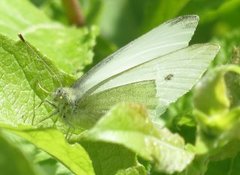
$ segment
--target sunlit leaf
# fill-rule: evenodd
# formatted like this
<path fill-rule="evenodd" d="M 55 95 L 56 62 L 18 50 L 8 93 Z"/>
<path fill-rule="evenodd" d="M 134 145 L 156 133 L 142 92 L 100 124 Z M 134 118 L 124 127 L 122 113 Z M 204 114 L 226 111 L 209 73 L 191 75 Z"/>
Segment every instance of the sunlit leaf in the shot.
<path fill-rule="evenodd" d="M 193 155 L 190 151 L 186 150 L 185 145 L 183 139 L 179 135 L 170 133 L 167 129 L 160 129 L 156 128 L 152 122 L 148 119 L 146 111 L 141 106 L 128 104 L 121 104 L 112 109 L 109 113 L 98 122 L 95 127 L 88 131 L 84 133 L 84 140 L 96 141 L 100 141 L 122 145 L 127 148 L 131 150 L 143 158 L 152 162 L 157 170 L 165 172 L 172 173 L 176 171 L 181 171 L 193 160 Z"/>

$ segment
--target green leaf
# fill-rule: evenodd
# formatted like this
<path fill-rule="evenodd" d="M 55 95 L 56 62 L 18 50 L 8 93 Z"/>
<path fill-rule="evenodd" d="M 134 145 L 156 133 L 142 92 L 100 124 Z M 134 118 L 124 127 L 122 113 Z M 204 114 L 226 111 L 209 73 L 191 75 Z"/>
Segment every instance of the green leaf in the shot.
<path fill-rule="evenodd" d="M 44 14 L 44 13 L 36 8 L 30 3 L 26 0 L 21 1 L 13 0 L 9 1 L 5 0 L 1 0 L 0 3 L 0 32 L 3 34 L 7 35 L 12 38 L 16 40 L 17 38 L 17 34 L 22 31 L 34 25 L 35 25 L 43 23 L 47 23 L 52 22 Z"/>
<path fill-rule="evenodd" d="M 120 170 L 115 174 L 118 175 L 146 175 L 147 173 L 144 167 L 145 166 L 140 165 L 136 165 L 138 166 L 131 167 L 124 170 Z"/>
<path fill-rule="evenodd" d="M 240 139 L 239 134 L 240 114 L 240 106 L 230 106 L 230 100 L 228 95 L 231 94 L 228 90 L 226 84 L 225 77 L 226 73 L 230 72 L 234 72 L 240 75 L 240 67 L 232 65 L 228 65 L 215 69 L 205 76 L 201 82 L 199 82 L 195 89 L 194 99 L 194 103 L 196 108 L 194 113 L 197 121 L 199 125 L 199 129 L 197 142 L 197 146 L 204 152 L 208 152 L 215 150 L 224 146 L 234 139 Z M 210 154 L 214 154 L 212 151 Z"/>
<path fill-rule="evenodd" d="M 33 110 L 37 105 L 49 95 L 42 89 L 44 88 L 51 92 L 61 85 L 69 85 L 73 82 L 73 78 L 59 71 L 48 59 L 44 57 L 33 47 L 21 41 L 19 42 L 15 42 L 5 37 L 0 35 L 0 51 L 1 65 L 0 70 L 1 76 L 0 93 L 0 97 L 3 101 L 0 108 L 0 119 L 1 123 L 0 127 L 7 128 L 13 132 L 26 139 L 38 147 L 52 155 L 70 169 L 77 174 L 94 174 L 90 160 L 84 149 L 79 145 L 71 145 L 67 144 L 64 137 L 61 132 L 54 129 L 47 129 L 41 128 L 37 129 L 33 129 L 33 126 L 27 127 L 25 126 L 31 124 L 32 118 Z M 36 116 L 35 121 L 37 123 L 42 119 L 49 115 L 48 108 L 43 105 L 34 111 Z M 51 120 L 40 123 L 43 126 L 52 126 L 53 122 L 48 122 Z M 68 157 L 64 155 L 68 153 Z M 25 117 L 28 120 L 24 120 Z"/>
<path fill-rule="evenodd" d="M 73 83 L 74 79 L 71 77 L 59 71 L 47 58 L 42 56 L 36 49 L 21 41 L 19 42 L 15 42 L 11 40 L 4 36 L 0 35 L 0 59 L 1 57 L 0 66 L 0 74 L 1 78 L 0 85 L 0 98 L 4 100 L 0 105 L 0 121 L 13 125 L 20 124 L 30 124 L 33 114 L 34 108 L 50 95 L 45 92 L 45 90 L 52 92 L 57 88 L 63 85 L 69 85 Z M 35 111 L 35 115 L 38 116 L 36 121 L 38 121 L 45 117 L 49 115 L 48 110 L 50 110 L 43 105 L 42 105 Z M 28 119 L 25 121 L 23 120 Z"/>
<path fill-rule="evenodd" d="M 240 144 L 240 140 L 238 139 L 234 139 L 230 141 L 220 149 L 216 150 L 214 154 L 211 155 L 211 160 L 214 161 L 221 161 L 226 159 L 230 159 L 234 157 L 239 153 L 240 149 L 239 144 Z"/>
<path fill-rule="evenodd" d="M 21 175 L 35 175 L 37 174 L 35 170 L 28 157 L 13 143 L 9 140 L 3 136 L 2 131 L 0 134 L 0 149 L 1 147 L 0 154 L 0 164 L 1 174 L 6 175 L 14 174 Z"/>
<path fill-rule="evenodd" d="M 179 135 L 170 133 L 167 129 L 157 129 L 151 121 L 147 118 L 147 113 L 142 106 L 135 105 L 131 104 L 120 104 L 115 107 L 108 113 L 102 118 L 99 121 L 93 128 L 83 134 L 80 138 L 86 140 L 107 142 L 121 145 L 131 150 L 139 156 L 151 162 L 157 170 L 163 172 L 172 173 L 177 171 L 181 171 L 191 162 L 193 158 L 193 154 L 189 151 L 186 150 L 183 139 Z"/>
<path fill-rule="evenodd" d="M 181 97 L 175 102 L 171 104 L 163 115 L 161 115 L 161 119 L 162 119 L 166 122 L 166 126 L 171 129 L 171 131 L 177 132 L 183 137 L 186 142 L 193 144 L 195 143 L 196 127 L 196 123 L 193 116 L 193 112 L 194 106 L 193 108 L 192 98 L 193 94 L 192 91 L 188 92 L 188 93 Z"/>
<path fill-rule="evenodd" d="M 240 164 L 239 166 L 240 158 L 240 154 L 237 155 L 232 157 L 231 158 L 219 161 L 210 162 L 209 166 L 208 164 L 208 169 L 206 173 L 204 174 L 207 175 L 224 175 L 228 174 L 229 175 L 238 175 L 240 170 Z"/>
<path fill-rule="evenodd" d="M 63 173 L 66 175 L 72 175 L 72 172 L 54 158 L 44 151 L 38 148 L 34 145 L 25 139 L 19 136 L 18 136 L 10 131 L 9 132 L 3 129 L 2 129 L 4 136 L 10 140 L 11 140 L 12 144 L 16 146 L 21 150 L 23 151 L 23 152 L 30 161 L 31 165 L 35 167 L 35 169 L 43 175 L 44 174 L 50 174 L 55 175 L 53 174 Z"/>
<path fill-rule="evenodd" d="M 25 127 L 21 127 L 15 128 L 7 126 L 9 125 L 0 124 L 0 128 L 1 127 L 10 131 L 24 138 L 38 147 L 51 155 L 60 161 L 74 173 L 76 174 L 89 175 L 93 175 L 94 173 L 91 160 L 90 160 L 88 155 L 84 148 L 78 144 L 75 144 L 71 145 L 66 142 L 65 138 L 61 132 L 55 129 L 50 129 L 52 128 L 47 129 L 41 128 L 43 129 L 28 129 Z"/>
<path fill-rule="evenodd" d="M 60 68 L 66 72 L 78 78 L 82 73 L 83 68 L 88 65 L 92 62 L 93 54 L 92 50 L 95 44 L 95 39 L 98 32 L 97 28 L 93 27 L 89 29 L 85 28 L 79 29 L 72 27 L 67 28 L 62 26 L 58 24 L 42 24 L 44 25 L 34 26 L 34 30 L 30 29 L 27 29 L 21 32 L 31 44 L 38 48 L 40 52 L 45 54 L 49 58 Z"/>
<path fill-rule="evenodd" d="M 230 100 L 231 106 L 232 107 L 239 106 L 240 104 L 240 90 L 239 92 L 240 84 L 240 78 L 239 74 L 232 72 L 228 73 L 227 73 L 225 77 L 226 84 L 228 91 L 228 96 Z M 233 53 L 231 62 L 232 64 L 236 64 L 240 66 L 240 47 L 236 47 L 233 49 Z"/>
<path fill-rule="evenodd" d="M 43 13 L 32 5 L 26 0 L 20 2 L 17 0 L 11 0 L 10 4 L 7 0 L 0 0 L 0 33 L 8 36 L 14 39 L 17 39 L 17 34 L 20 33 L 33 45 L 42 53 L 52 60 L 58 67 L 69 74 L 72 74 L 78 77 L 85 66 L 91 63 L 93 55 L 92 49 L 95 44 L 95 39 L 98 33 L 97 27 L 92 27 L 88 30 L 87 28 L 78 29 L 73 27 L 66 27 L 59 23 L 53 22 Z"/>
<path fill-rule="evenodd" d="M 92 161 L 94 168 L 95 171 L 97 175 L 115 175 L 119 170 L 123 170 L 124 171 L 129 168 L 136 166 L 137 166 L 136 157 L 134 153 L 127 149 L 121 146 L 108 143 L 100 142 L 91 142 L 83 141 L 85 142 L 81 142 L 81 144 L 85 149 L 88 153 Z"/>
<path fill-rule="evenodd" d="M 213 71 L 210 74 L 200 82 L 196 87 L 194 103 L 197 108 L 201 111 L 208 115 L 212 115 L 220 113 L 220 114 L 225 112 L 229 109 L 230 103 L 226 95 L 227 91 L 224 78 L 223 75 L 225 72 L 219 72 L 217 73 Z"/>
<path fill-rule="evenodd" d="M 207 167 L 209 162 L 209 158 L 208 155 L 196 155 L 194 159 L 188 167 L 182 172 L 174 174 L 175 175 L 204 175 L 204 174 L 206 171 L 208 167 Z"/>

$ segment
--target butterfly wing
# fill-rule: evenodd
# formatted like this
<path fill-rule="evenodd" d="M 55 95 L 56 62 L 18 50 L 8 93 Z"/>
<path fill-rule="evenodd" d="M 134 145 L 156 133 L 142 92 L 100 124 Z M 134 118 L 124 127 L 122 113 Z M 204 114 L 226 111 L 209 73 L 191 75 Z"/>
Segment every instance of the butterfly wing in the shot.
<path fill-rule="evenodd" d="M 99 84 L 103 81 L 120 73 L 131 68 L 144 63 L 157 57 L 159 57 L 187 46 L 195 30 L 199 20 L 198 16 L 194 15 L 190 15 L 188 16 L 182 16 L 164 23 L 151 31 L 135 40 L 119 50 L 105 59 L 95 66 L 93 68 L 77 81 L 73 88 L 79 88 L 79 100 L 83 96 L 93 88 Z"/>
<path fill-rule="evenodd" d="M 107 79 L 96 86 L 94 90 L 79 103 L 79 108 L 85 110 L 87 114 L 92 114 L 92 116 L 99 117 L 108 110 L 113 105 L 119 102 L 133 102 L 145 104 L 150 113 L 154 116 L 156 116 L 156 111 L 159 115 L 159 110 L 163 109 L 176 100 L 181 96 L 191 89 L 194 84 L 197 82 L 219 50 L 219 46 L 212 44 L 197 44 L 191 46 L 166 55 L 157 57 L 154 59 L 126 70 Z"/>

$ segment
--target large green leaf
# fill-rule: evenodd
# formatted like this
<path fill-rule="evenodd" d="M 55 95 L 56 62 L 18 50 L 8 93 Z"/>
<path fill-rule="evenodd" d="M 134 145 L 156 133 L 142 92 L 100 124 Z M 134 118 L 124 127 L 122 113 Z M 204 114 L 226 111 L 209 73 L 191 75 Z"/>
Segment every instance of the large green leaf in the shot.
<path fill-rule="evenodd" d="M 131 150 L 141 157 L 151 162 L 157 170 L 163 172 L 172 173 L 177 171 L 181 171 L 191 162 L 193 158 L 193 154 L 185 148 L 185 145 L 183 139 L 179 135 L 170 133 L 167 129 L 160 129 L 156 128 L 152 122 L 148 118 L 146 112 L 142 106 L 127 104 L 120 104 L 114 108 L 102 118 L 100 120 L 93 128 L 86 132 L 81 136 L 81 139 L 93 141 L 100 141 L 112 143 L 121 145 Z"/>
<path fill-rule="evenodd" d="M 59 71 L 47 58 L 42 56 L 34 47 L 21 41 L 15 42 L 4 36 L 0 36 L 0 54 L 1 62 L 0 73 L 1 78 L 0 85 L 0 98 L 3 100 L 0 107 L 0 127 L 7 129 L 26 139 L 37 146 L 39 148 L 47 152 L 63 163 L 66 166 L 76 174 L 94 174 L 90 159 L 84 149 L 79 144 L 73 145 L 69 145 L 60 131 L 53 129 L 49 129 L 39 128 L 33 129 L 33 126 L 30 125 L 33 118 L 33 111 L 35 111 L 35 123 L 39 123 L 39 121 L 49 115 L 49 108 L 43 105 L 35 110 L 34 110 L 37 105 L 48 96 L 52 94 L 46 94 L 45 89 L 51 92 L 61 85 L 69 85 L 73 82 L 73 78 Z M 40 123 L 43 127 L 52 126 L 53 122 L 49 119 L 44 122 Z"/>

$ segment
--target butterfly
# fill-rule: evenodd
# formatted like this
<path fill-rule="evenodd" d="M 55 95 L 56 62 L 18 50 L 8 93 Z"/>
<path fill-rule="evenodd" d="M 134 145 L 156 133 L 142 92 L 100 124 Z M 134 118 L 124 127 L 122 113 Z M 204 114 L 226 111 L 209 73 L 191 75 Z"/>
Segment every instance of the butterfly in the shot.
<path fill-rule="evenodd" d="M 69 126 L 85 128 L 90 128 L 114 105 L 121 102 L 129 102 L 144 104 L 153 120 L 157 119 L 169 105 L 190 90 L 193 86 L 201 77 L 210 63 L 219 51 L 219 46 L 216 44 L 204 43 L 206 44 L 196 44 L 188 46 L 190 40 L 194 33 L 198 23 L 199 17 L 195 15 L 181 16 L 166 22 L 128 44 L 111 55 L 104 59 L 91 69 L 74 83 L 72 87 L 61 87 L 56 90 L 53 96 L 53 100 L 56 107 L 57 112 L 60 116 Z"/>

